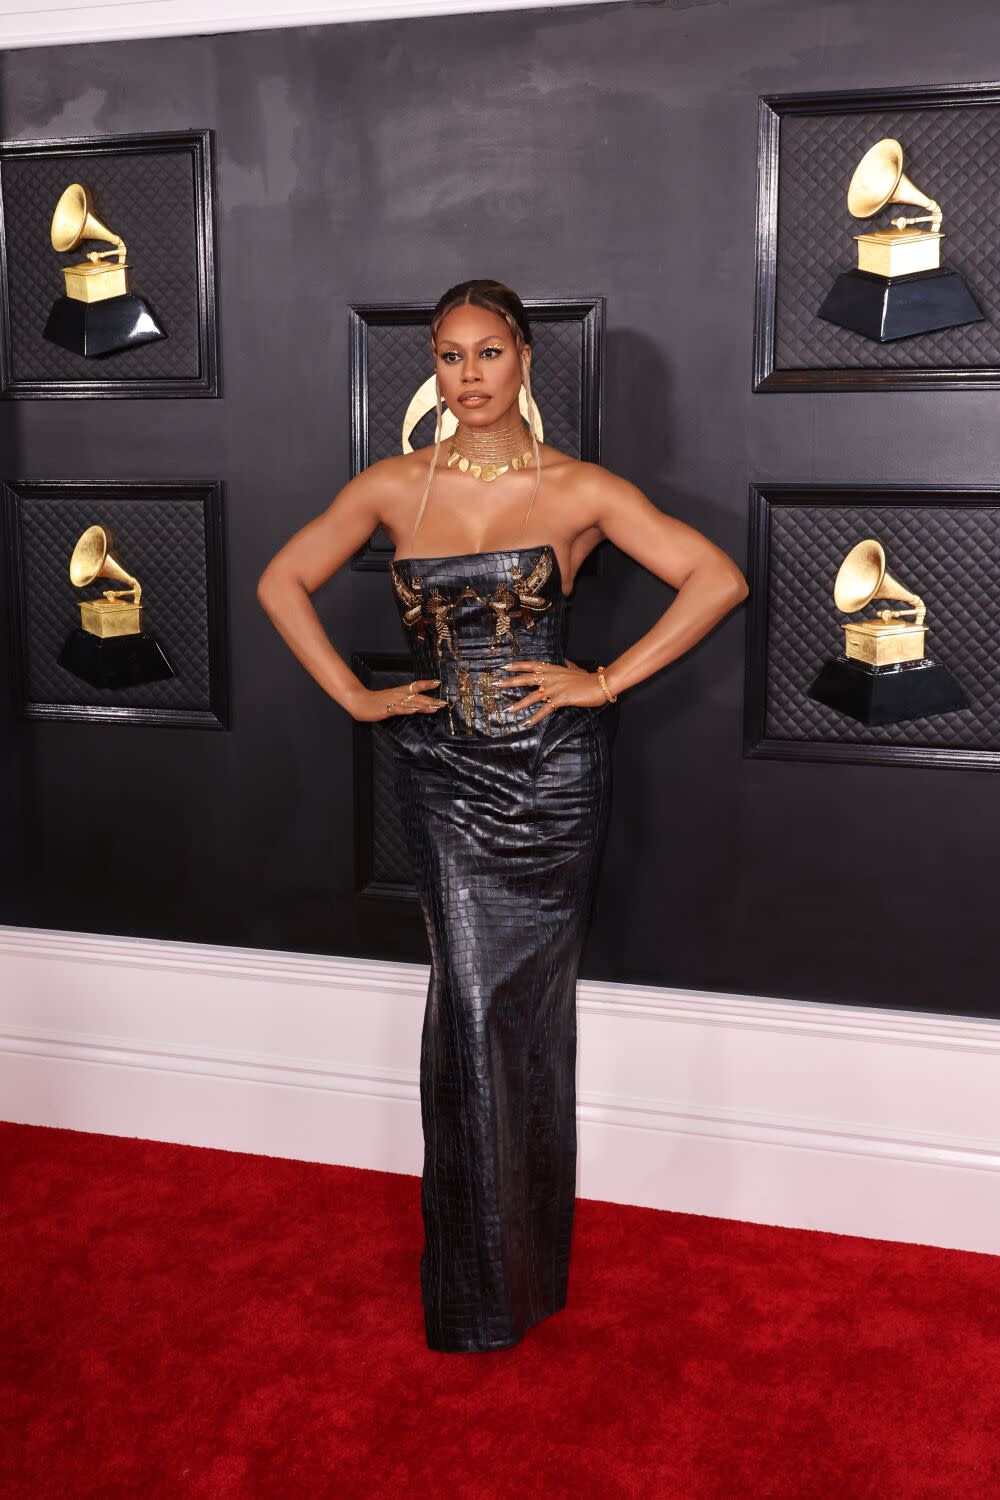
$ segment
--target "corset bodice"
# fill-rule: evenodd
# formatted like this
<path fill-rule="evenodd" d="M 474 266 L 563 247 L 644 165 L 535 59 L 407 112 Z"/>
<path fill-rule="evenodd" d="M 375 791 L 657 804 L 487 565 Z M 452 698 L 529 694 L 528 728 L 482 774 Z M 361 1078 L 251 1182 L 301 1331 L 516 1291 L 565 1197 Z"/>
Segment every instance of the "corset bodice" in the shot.
<path fill-rule="evenodd" d="M 565 655 L 566 607 L 558 558 L 549 544 L 528 548 L 430 558 L 405 558 L 391 564 L 391 581 L 411 646 L 415 678 L 441 678 L 440 688 L 431 691 L 449 703 L 434 716 L 449 734 L 510 734 L 537 710 L 538 704 L 504 714 L 504 707 L 532 691 L 526 684 L 503 690 L 510 675 L 503 670 L 504 662 L 526 659 L 563 663 Z"/>

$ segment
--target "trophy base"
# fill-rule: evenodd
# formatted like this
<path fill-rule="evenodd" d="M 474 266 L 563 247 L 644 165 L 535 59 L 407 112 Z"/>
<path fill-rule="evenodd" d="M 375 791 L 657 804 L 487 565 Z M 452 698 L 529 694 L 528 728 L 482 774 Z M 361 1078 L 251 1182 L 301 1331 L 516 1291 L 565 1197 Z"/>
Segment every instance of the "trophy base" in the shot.
<path fill-rule="evenodd" d="M 46 339 L 74 353 L 87 357 L 98 357 L 168 337 L 156 321 L 146 302 L 133 293 L 90 303 L 63 296 L 57 299 L 52 306 L 43 334 Z"/>
<path fill-rule="evenodd" d="M 842 655 L 826 662 L 806 694 L 814 700 L 823 703 L 868 726 L 876 726 L 969 707 L 968 702 L 961 687 L 945 666 L 929 658 L 877 667 Z"/>
<path fill-rule="evenodd" d="M 930 270 L 892 277 L 887 277 L 854 269 L 840 275 L 818 311 L 821 318 L 882 343 L 986 319 L 958 271 L 944 269 Z"/>
<path fill-rule="evenodd" d="M 125 688 L 173 677 L 175 672 L 155 637 L 147 632 L 101 639 L 78 627 L 67 638 L 58 659 L 60 665 L 91 685 L 100 688 Z"/>

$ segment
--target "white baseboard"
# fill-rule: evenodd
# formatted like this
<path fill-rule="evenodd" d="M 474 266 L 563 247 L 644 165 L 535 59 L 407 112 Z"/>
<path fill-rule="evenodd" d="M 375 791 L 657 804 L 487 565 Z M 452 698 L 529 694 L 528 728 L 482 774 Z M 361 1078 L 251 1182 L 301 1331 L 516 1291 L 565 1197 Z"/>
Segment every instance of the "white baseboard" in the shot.
<path fill-rule="evenodd" d="M 579 1194 L 584 1197 L 760 1222 L 1000 1253 L 1000 1217 L 992 1209 L 1000 1171 L 1000 1021 L 586 982 L 579 984 Z M 0 926 L 0 1117 L 21 1122 L 417 1174 L 423 1169 L 417 1061 L 428 973 L 424 966 Z"/>
<path fill-rule="evenodd" d="M 624 3 L 624 0 L 295 0 L 281 8 L 269 0 L 201 0 L 69 0 L 0 0 L 0 49 L 6 49 L 191 34 L 204 34 L 392 19 L 401 20 L 437 15 L 561 8 L 570 5 Z"/>

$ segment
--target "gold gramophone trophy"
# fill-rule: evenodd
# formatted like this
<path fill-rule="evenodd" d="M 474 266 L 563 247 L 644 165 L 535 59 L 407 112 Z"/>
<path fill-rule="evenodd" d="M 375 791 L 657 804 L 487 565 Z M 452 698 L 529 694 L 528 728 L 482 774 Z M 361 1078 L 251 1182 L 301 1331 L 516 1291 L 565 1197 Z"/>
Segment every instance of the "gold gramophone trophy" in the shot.
<path fill-rule="evenodd" d="M 86 587 L 100 578 L 114 579 L 127 585 L 124 589 L 105 590 L 100 598 L 88 598 L 79 602 L 81 625 L 69 634 L 58 659 L 59 664 L 92 685 L 101 688 L 123 688 L 174 676 L 174 670 L 154 635 L 143 629 L 140 581 L 127 572 L 112 552 L 113 542 L 109 529 L 101 525 L 92 525 L 86 529 L 74 546 L 68 574 L 75 587 Z"/>
<path fill-rule="evenodd" d="M 73 183 L 60 196 L 53 215 L 50 234 L 53 249 L 69 253 L 85 240 L 109 241 L 115 248 L 109 251 L 88 251 L 84 260 L 63 268 L 65 294 L 54 302 L 42 335 L 48 340 L 86 358 L 104 355 L 167 337 L 144 300 L 130 291 L 130 267 L 126 262 L 126 243 L 95 216 L 91 191 L 82 184 Z"/>
<path fill-rule="evenodd" d="M 844 623 L 844 652 L 825 663 L 807 695 L 867 725 L 879 725 L 969 707 L 964 692 L 945 666 L 925 656 L 926 604 L 887 572 L 885 550 L 878 541 L 870 537 L 853 546 L 841 565 L 834 584 L 834 603 L 841 612 L 854 615 L 876 599 L 894 604 L 877 611 L 875 618 Z"/>
<path fill-rule="evenodd" d="M 930 212 L 893 218 L 891 227 L 856 234 L 858 267 L 840 275 L 819 310 L 819 317 L 882 343 L 985 319 L 959 272 L 940 267 L 942 209 L 903 173 L 903 148 L 898 140 L 884 137 L 867 151 L 853 174 L 846 203 L 852 216 L 866 220 L 892 202 L 922 207 Z"/>

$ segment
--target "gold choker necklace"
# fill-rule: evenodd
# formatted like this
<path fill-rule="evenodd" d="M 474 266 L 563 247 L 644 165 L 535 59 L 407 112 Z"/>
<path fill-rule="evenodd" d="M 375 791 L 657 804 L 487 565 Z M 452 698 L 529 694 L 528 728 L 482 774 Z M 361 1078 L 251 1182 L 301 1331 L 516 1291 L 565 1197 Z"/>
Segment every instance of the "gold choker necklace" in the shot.
<path fill-rule="evenodd" d="M 524 447 L 527 430 L 522 423 L 499 432 L 485 432 L 466 426 L 460 422 L 450 442 L 447 463 L 449 468 L 457 465 L 460 471 L 489 482 L 512 468 L 516 470 L 527 467 L 532 458 L 532 448 L 528 437 L 528 447 Z"/>

